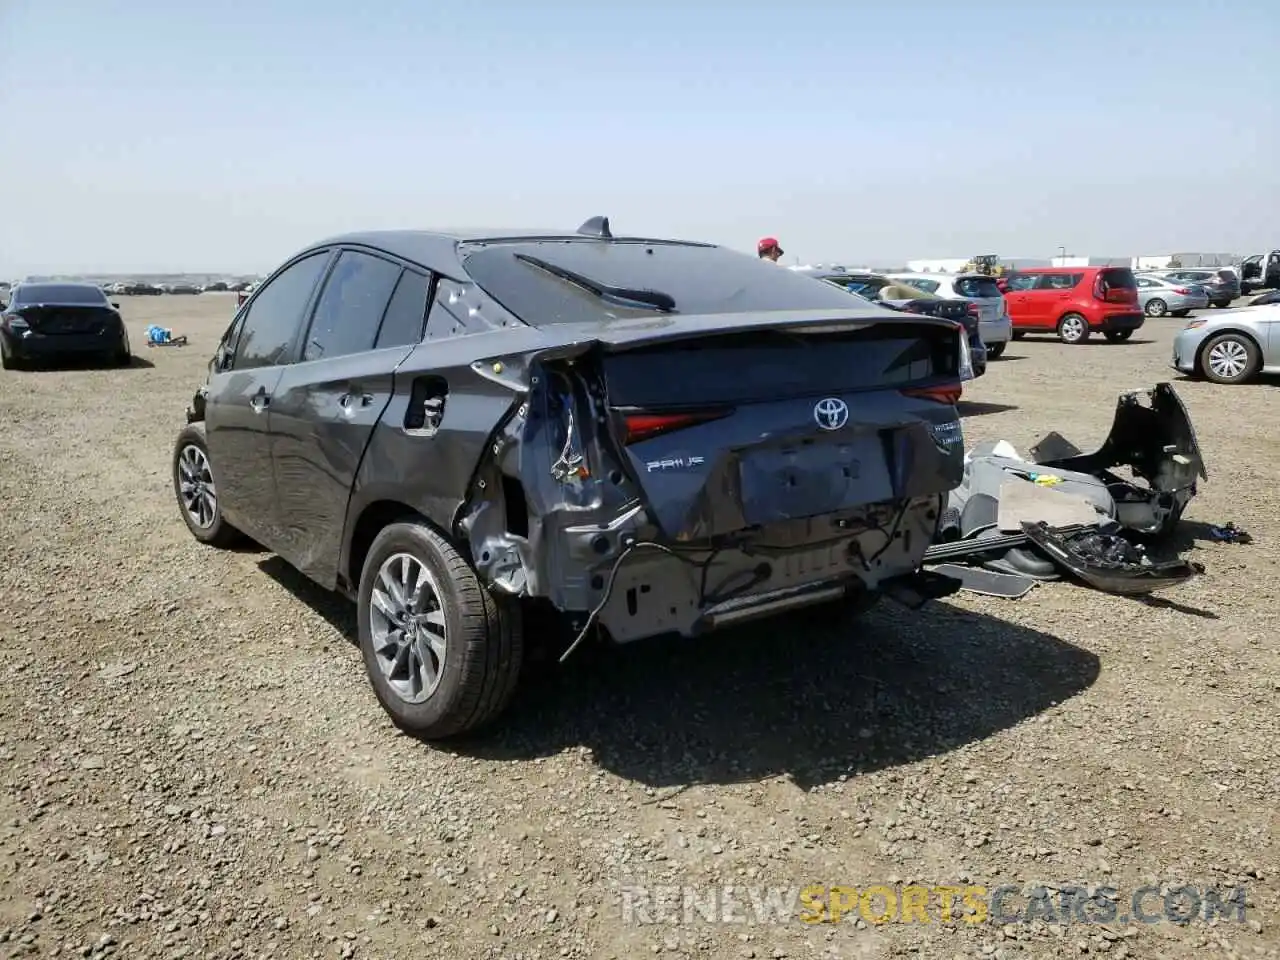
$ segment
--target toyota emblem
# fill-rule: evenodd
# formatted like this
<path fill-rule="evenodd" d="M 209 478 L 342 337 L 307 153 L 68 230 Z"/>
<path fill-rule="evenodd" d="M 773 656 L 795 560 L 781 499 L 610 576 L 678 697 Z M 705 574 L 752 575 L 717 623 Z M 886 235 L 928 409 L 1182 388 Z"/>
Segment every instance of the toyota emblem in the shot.
<path fill-rule="evenodd" d="M 840 429 L 848 422 L 849 410 L 846 402 L 838 398 L 827 398 L 818 402 L 814 408 L 814 418 L 819 427 L 825 430 L 832 431 Z"/>

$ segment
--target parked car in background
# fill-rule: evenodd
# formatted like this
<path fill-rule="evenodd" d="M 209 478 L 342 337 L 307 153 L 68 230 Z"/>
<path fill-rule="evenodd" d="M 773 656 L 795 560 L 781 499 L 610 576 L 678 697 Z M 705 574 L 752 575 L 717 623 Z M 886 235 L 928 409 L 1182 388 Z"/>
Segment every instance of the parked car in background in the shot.
<path fill-rule="evenodd" d="M 1064 343 L 1075 344 L 1085 343 L 1093 332 L 1101 332 L 1109 342 L 1126 342 L 1143 325 L 1144 315 L 1139 304 L 1136 279 L 1132 269 L 1121 267 L 1084 266 L 1080 267 L 1041 267 L 1021 269 L 1008 276 L 1009 289 L 1006 298 L 1013 325 L 1013 338 L 1017 339 L 1030 333 L 1055 333 Z"/>
<path fill-rule="evenodd" d="M 97 285 L 86 283 L 20 283 L 9 292 L 7 304 L 0 313 L 0 364 L 5 369 L 13 369 L 34 361 L 92 356 L 117 366 L 128 366 L 132 360 L 129 338 L 116 304 L 109 302 L 105 293 Z"/>
<path fill-rule="evenodd" d="M 1212 306 L 1220 308 L 1228 306 L 1241 295 L 1241 282 L 1235 271 L 1228 268 L 1172 268 L 1167 270 L 1143 271 L 1142 275 L 1155 277 L 1181 285 L 1195 284 L 1204 288 Z"/>
<path fill-rule="evenodd" d="M 850 271 L 815 268 L 801 273 L 850 292 L 864 300 L 903 312 L 949 319 L 962 325 L 966 332 L 970 355 L 971 377 L 980 377 L 986 372 L 988 353 L 980 332 L 979 308 L 976 303 L 958 298 L 946 298 L 891 280 L 887 275 L 864 271 Z"/>
<path fill-rule="evenodd" d="M 1224 314 L 1211 314 L 1191 319 L 1175 338 L 1173 347 L 1172 366 L 1181 372 L 1223 384 L 1238 384 L 1250 381 L 1260 373 L 1280 373 L 1280 302 L 1254 306 L 1250 305 Z"/>
<path fill-rule="evenodd" d="M 1012 337 L 1012 323 L 1008 313 L 1006 301 L 995 277 L 976 273 L 948 274 L 896 273 L 889 278 L 944 298 L 969 300 L 977 304 L 979 309 L 979 330 L 989 359 L 1000 358 Z"/>
<path fill-rule="evenodd" d="M 201 293 L 201 288 L 191 283 L 180 282 L 167 285 L 165 292 L 174 295 L 197 295 Z"/>
<path fill-rule="evenodd" d="M 223 281 L 216 281 L 206 284 L 202 288 L 204 292 L 224 292 L 228 290 L 228 284 Z"/>
<path fill-rule="evenodd" d="M 616 644 L 672 632 L 685 636 L 822 603 L 862 610 L 886 594 L 914 604 L 954 592 L 957 582 L 921 569 L 949 492 L 962 479 L 964 448 L 957 408 L 965 340 L 955 323 L 889 311 L 777 266 L 712 245 L 613 236 L 604 217 L 562 236 L 462 236 L 393 230 L 338 237 L 301 251 L 264 282 L 225 332 L 174 446 L 172 486 L 189 532 L 205 544 L 229 545 L 241 530 L 316 582 L 356 600 L 359 644 L 371 686 L 394 723 L 430 740 L 461 734 L 497 717 L 513 694 L 524 658 L 526 601 L 565 614 L 581 642 L 598 626 Z"/>
<path fill-rule="evenodd" d="M 1186 317 L 1192 310 L 1206 309 L 1210 302 L 1207 291 L 1199 285 L 1177 283 L 1160 276 L 1139 274 L 1135 279 L 1138 289 L 1138 301 L 1147 317 L 1160 317 L 1170 314 L 1175 317 Z"/>

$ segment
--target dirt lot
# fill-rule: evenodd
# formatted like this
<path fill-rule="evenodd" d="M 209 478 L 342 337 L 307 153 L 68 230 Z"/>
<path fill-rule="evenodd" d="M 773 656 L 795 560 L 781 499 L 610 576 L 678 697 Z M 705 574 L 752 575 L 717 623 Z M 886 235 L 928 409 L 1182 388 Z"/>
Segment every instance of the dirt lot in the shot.
<path fill-rule="evenodd" d="M 504 730 L 463 748 L 436 750 L 395 732 L 372 697 L 353 644 L 352 612 L 261 553 L 204 550 L 185 532 L 170 487 L 171 442 L 234 302 L 228 296 L 122 298 L 140 362 L 129 370 L 54 370 L 0 374 L 0 598 L 0 954 L 156 957 L 739 957 L 1280 957 L 1280 809 L 1276 563 L 1280 521 L 1274 387 L 1177 383 L 1198 429 L 1211 474 L 1185 524 L 1206 576 L 1151 606 L 1059 584 L 1015 602 L 966 597 L 915 615 L 889 605 L 830 637 L 786 620 L 693 642 L 587 653 L 517 703 Z M 1068 924 L 937 923 L 869 925 L 854 913 L 839 925 L 760 922 L 749 898 L 767 887 L 1072 883 L 1116 888 L 1122 915 L 1138 887 L 1246 888 L 1246 921 Z M 1176 320 L 1156 320 L 1127 345 L 1019 341 L 968 393 L 969 439 L 1007 438 L 1024 449 L 1050 428 L 1085 446 L 1102 440 L 1119 391 L 1177 377 L 1166 365 Z M 624 913 L 620 884 L 736 886 L 746 923 L 715 923 L 698 913 L 652 926 Z M 192 338 L 187 349 L 145 350 L 141 331 L 157 320 Z M 1253 545 L 1210 544 L 1200 524 L 1233 520 L 1254 534 Z"/>

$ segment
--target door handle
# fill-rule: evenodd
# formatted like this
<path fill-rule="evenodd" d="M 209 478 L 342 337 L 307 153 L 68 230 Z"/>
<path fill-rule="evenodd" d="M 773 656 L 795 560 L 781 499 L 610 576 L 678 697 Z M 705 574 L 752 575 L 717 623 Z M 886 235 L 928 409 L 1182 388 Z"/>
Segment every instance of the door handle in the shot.
<path fill-rule="evenodd" d="M 338 402 L 343 409 L 352 409 L 356 407 L 367 407 L 371 405 L 374 399 L 372 395 L 368 394 L 352 394 L 348 393 L 341 396 Z"/>
<path fill-rule="evenodd" d="M 270 396 L 263 391 L 250 399 L 250 406 L 255 413 L 262 413 L 266 408 L 270 401 Z"/>

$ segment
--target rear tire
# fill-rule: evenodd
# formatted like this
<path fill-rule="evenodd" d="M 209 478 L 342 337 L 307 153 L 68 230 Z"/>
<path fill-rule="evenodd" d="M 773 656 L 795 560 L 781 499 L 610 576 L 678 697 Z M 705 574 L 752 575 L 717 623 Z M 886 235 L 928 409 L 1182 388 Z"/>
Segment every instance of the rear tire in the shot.
<path fill-rule="evenodd" d="M 987 345 L 987 355 L 988 359 L 998 359 L 1005 351 L 1008 342 L 999 342 L 999 343 Z"/>
<path fill-rule="evenodd" d="M 192 535 L 200 542 L 213 547 L 224 548 L 232 546 L 244 539 L 243 534 L 223 518 L 205 436 L 204 424 L 192 423 L 181 431 L 175 444 L 172 463 L 174 492 L 184 519 Z"/>
<path fill-rule="evenodd" d="M 1167 304 L 1163 299 L 1157 298 L 1152 298 L 1145 306 L 1144 311 L 1148 317 L 1156 318 L 1164 316 L 1168 311 Z"/>
<path fill-rule="evenodd" d="M 1184 318 L 1190 315 L 1190 310 L 1186 309 L 1182 309 L 1171 312 L 1171 316 L 1178 318 Z"/>
<path fill-rule="evenodd" d="M 1012 332 L 1012 340 L 1019 340 L 1023 339 L 1026 335 L 1026 331 L 1018 331 L 1016 330 Z"/>
<path fill-rule="evenodd" d="M 445 538 L 423 523 L 410 521 L 390 524 L 374 540 L 363 564 L 358 595 L 359 640 L 367 674 L 378 700 L 397 727 L 426 740 L 440 740 L 477 730 L 498 717 L 508 705 L 519 679 L 524 653 L 522 610 L 516 599 L 491 595 L 468 562 Z M 409 590 L 401 582 L 408 570 Z"/>
<path fill-rule="evenodd" d="M 17 370 L 21 369 L 22 365 L 21 361 L 15 356 L 0 346 L 0 368 L 7 370 Z"/>
<path fill-rule="evenodd" d="M 1104 333 L 1105 338 L 1110 342 L 1116 343 L 1128 341 L 1131 337 L 1133 332 L 1132 330 L 1123 330 L 1119 331 L 1108 331 Z"/>
<path fill-rule="evenodd" d="M 1203 345 L 1198 358 L 1198 364 L 1205 378 L 1215 383 L 1233 385 L 1246 382 L 1254 377 L 1261 365 L 1260 350 L 1253 341 L 1243 335 L 1235 333 L 1224 333 L 1210 339 Z"/>
<path fill-rule="evenodd" d="M 1087 322 L 1084 317 L 1077 313 L 1070 313 L 1063 316 L 1059 321 L 1057 329 L 1058 338 L 1063 342 L 1072 345 L 1083 344 L 1088 340 L 1090 333 Z"/>

